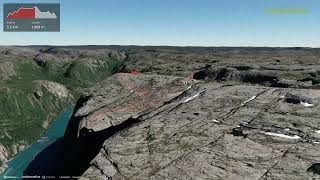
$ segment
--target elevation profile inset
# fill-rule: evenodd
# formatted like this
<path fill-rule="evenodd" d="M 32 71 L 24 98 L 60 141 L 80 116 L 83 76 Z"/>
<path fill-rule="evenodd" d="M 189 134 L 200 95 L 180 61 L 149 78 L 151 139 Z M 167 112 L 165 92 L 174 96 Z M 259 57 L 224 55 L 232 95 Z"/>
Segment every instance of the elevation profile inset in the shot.
<path fill-rule="evenodd" d="M 18 9 L 18 10 L 8 14 L 7 17 L 9 19 L 57 19 L 57 17 L 55 13 L 51 13 L 50 11 L 42 12 L 36 5 L 35 7 L 29 8 L 22 7 Z"/>

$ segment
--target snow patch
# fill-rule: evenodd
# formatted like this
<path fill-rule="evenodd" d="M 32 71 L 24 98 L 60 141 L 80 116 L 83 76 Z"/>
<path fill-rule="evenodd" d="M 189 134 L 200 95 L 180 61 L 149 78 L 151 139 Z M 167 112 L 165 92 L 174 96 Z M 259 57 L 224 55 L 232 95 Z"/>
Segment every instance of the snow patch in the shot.
<path fill-rule="evenodd" d="M 213 119 L 213 122 L 218 123 L 219 123 L 221 122 L 215 119 Z"/>
<path fill-rule="evenodd" d="M 287 136 L 289 135 L 275 133 L 269 132 L 264 132 L 264 134 L 272 136 L 280 137 L 284 138 L 293 139 L 299 139 L 302 138 L 296 135 L 292 136 Z"/>
<path fill-rule="evenodd" d="M 252 96 L 251 98 L 247 100 L 242 103 L 241 102 L 241 106 L 244 106 L 245 105 L 256 98 L 258 96 Z"/>
<path fill-rule="evenodd" d="M 300 104 L 306 107 L 313 107 L 315 105 L 311 104 L 310 104 L 306 102 L 300 102 Z"/>
<path fill-rule="evenodd" d="M 201 94 L 197 94 L 193 96 L 188 98 L 182 102 L 184 103 L 188 102 L 199 96 Z"/>
<path fill-rule="evenodd" d="M 320 134 L 320 130 L 319 130 L 315 131 L 315 132 Z"/>
<path fill-rule="evenodd" d="M 283 130 L 287 131 L 291 131 L 290 130 L 289 128 L 287 128 Z"/>

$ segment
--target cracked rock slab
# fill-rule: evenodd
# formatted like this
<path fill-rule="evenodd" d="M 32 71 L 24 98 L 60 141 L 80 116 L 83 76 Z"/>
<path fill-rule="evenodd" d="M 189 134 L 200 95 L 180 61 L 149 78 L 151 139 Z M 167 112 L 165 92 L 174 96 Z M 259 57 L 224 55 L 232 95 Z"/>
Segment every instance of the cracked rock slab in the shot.
<path fill-rule="evenodd" d="M 91 165 L 82 175 L 82 179 L 97 179 L 101 178 L 124 179 L 306 179 L 319 178 L 320 176 L 307 170 L 314 164 L 320 162 L 320 143 L 316 131 L 320 129 L 319 114 L 320 91 L 314 90 L 287 89 L 253 86 L 237 85 L 231 86 L 214 83 L 198 83 L 189 88 L 180 85 L 172 89 L 172 83 L 169 87 L 167 82 L 182 82 L 180 78 L 158 76 L 161 80 L 153 80 L 157 82 L 164 82 L 162 86 L 153 85 L 156 92 L 167 92 L 167 88 L 171 88 L 171 94 L 155 94 L 149 102 L 153 104 L 152 100 L 164 97 L 165 101 L 154 104 L 151 109 L 136 103 L 147 100 L 143 98 L 139 99 L 139 95 L 145 88 L 137 89 L 131 97 L 118 98 L 129 94 L 129 88 L 119 88 L 117 92 L 104 88 L 98 89 L 95 96 L 89 100 L 87 104 L 77 112 L 81 114 L 94 114 L 98 112 L 113 117 L 116 123 L 126 122 L 125 118 L 139 114 L 139 123 L 119 131 L 106 139 L 96 157 L 91 161 Z M 114 77 L 117 83 L 136 89 L 135 84 L 149 84 L 151 76 L 136 76 L 118 75 Z M 284 97 L 288 93 L 297 94 L 311 99 L 314 105 L 310 107 L 286 102 Z M 130 109 L 127 116 L 120 113 L 114 114 L 99 110 L 103 106 Z M 96 121 L 95 127 L 108 127 L 110 120 L 105 121 Z M 95 121 L 94 116 L 86 116 L 83 121 Z M 108 97 L 115 97 L 105 99 L 97 98 L 101 94 Z M 90 123 L 84 123 L 84 127 L 92 128 Z M 272 136 L 272 134 L 284 134 L 281 136 Z M 285 138 L 298 136 L 301 138 Z M 126 78 L 131 78 L 128 82 Z M 236 128 L 238 133 L 234 133 Z"/>
<path fill-rule="evenodd" d="M 125 120 L 131 117 L 136 117 L 146 112 L 144 111 L 149 111 L 176 97 L 185 91 L 192 85 L 199 81 L 189 79 L 171 76 L 165 76 L 151 75 L 147 76 L 143 75 L 135 75 L 123 73 L 119 73 L 98 84 L 93 90 L 94 94 L 86 103 L 86 105 L 82 107 L 77 111 L 75 116 L 84 116 L 83 124 L 81 126 L 94 131 L 98 131 L 120 124 Z"/>

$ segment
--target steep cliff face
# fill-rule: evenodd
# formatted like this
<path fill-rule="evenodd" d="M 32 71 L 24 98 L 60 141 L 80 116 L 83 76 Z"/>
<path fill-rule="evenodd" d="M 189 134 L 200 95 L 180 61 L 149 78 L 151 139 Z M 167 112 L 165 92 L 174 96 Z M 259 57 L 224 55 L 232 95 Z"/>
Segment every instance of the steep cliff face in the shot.
<path fill-rule="evenodd" d="M 92 88 L 90 98 L 87 99 L 82 106 L 77 109 L 70 121 L 69 126 L 66 131 L 65 138 L 66 143 L 76 143 L 79 138 L 87 132 L 96 132 L 120 125 L 130 118 L 135 119 L 144 114 L 151 112 L 165 103 L 180 95 L 198 81 L 192 79 L 170 76 L 148 75 L 136 75 L 121 73 L 112 76 L 104 81 L 99 82 L 96 86 Z"/>
<path fill-rule="evenodd" d="M 68 175 L 81 176 L 81 179 L 194 179 L 262 179 L 266 178 L 277 179 L 300 179 L 317 178 L 320 173 L 318 166 L 320 159 L 319 145 L 320 137 L 319 131 L 320 127 L 319 118 L 320 90 L 314 90 L 279 88 L 239 85 L 231 85 L 209 82 L 204 82 L 171 76 L 117 74 L 99 83 L 91 92 L 90 96 L 81 99 L 71 119 L 63 141 L 62 149 L 53 153 L 54 146 L 38 156 L 24 174 Z M 55 158 L 43 160 L 49 152 Z M 51 164 L 51 167 L 38 168 L 45 164 Z"/>
<path fill-rule="evenodd" d="M 1 127 L 0 136 L 0 150 L 1 170 L 3 171 L 8 160 L 12 158 L 12 156 L 25 149 L 29 145 L 38 139 L 38 138 L 48 127 L 52 122 L 60 113 L 74 102 L 74 98 L 70 91 L 64 85 L 50 81 L 42 81 L 44 80 L 31 83 L 32 89 L 29 91 L 25 91 L 21 89 L 12 88 L 8 88 L 1 90 L 0 101 L 1 99 L 0 110 Z"/>
<path fill-rule="evenodd" d="M 39 49 L 41 48 L 4 47 L 0 47 L 0 125 L 0 174 L 5 168 L 6 162 L 19 152 L 23 150 L 39 138 L 42 133 L 49 127 L 54 119 L 69 106 L 75 103 L 78 97 L 88 88 L 97 82 L 120 70 L 123 66 L 125 55 L 118 51 L 105 49 L 101 50 L 51 48 Z"/>

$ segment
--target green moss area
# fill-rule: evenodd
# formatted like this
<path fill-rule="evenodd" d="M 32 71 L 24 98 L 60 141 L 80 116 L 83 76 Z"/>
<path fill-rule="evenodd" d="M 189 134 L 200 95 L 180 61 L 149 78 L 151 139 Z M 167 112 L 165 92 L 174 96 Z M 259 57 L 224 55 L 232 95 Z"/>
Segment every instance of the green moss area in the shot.
<path fill-rule="evenodd" d="M 193 146 L 187 143 L 181 143 L 183 144 L 178 144 L 178 148 L 183 149 L 181 150 L 191 149 L 192 147 Z"/>
<path fill-rule="evenodd" d="M 50 61 L 41 66 L 31 59 L 25 59 L 22 61 L 15 59 L 15 65 L 16 75 L 5 81 L 1 81 L 0 85 L 0 142 L 8 151 L 10 157 L 15 156 L 14 145 L 29 145 L 38 139 L 46 129 L 44 123 L 50 125 L 57 117 L 60 113 L 64 111 L 70 106 L 75 103 L 76 99 L 82 94 L 85 89 L 89 88 L 97 82 L 102 80 L 115 73 L 120 71 L 124 65 L 123 61 L 115 59 L 107 58 L 102 58 L 97 60 L 98 64 L 93 65 L 86 62 L 80 62 L 76 61 L 62 64 Z M 40 97 L 36 97 L 33 91 L 34 80 L 50 80 L 64 85 L 70 90 L 74 97 L 73 99 L 69 98 L 61 98 L 55 96 L 43 88 L 41 92 L 45 93 Z"/>

